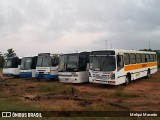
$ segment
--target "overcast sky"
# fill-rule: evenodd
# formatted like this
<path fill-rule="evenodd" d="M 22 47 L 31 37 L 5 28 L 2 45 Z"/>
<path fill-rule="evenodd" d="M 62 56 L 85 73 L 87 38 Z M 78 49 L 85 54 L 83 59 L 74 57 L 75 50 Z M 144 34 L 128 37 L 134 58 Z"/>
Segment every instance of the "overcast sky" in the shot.
<path fill-rule="evenodd" d="M 160 49 L 160 0 L 0 0 L 0 52 L 4 53 L 10 48 L 14 49 L 18 56 L 23 56 L 31 54 L 35 54 L 45 52 L 60 53 L 75 51 L 106 49 L 106 44 L 105 39 L 107 42 L 107 48 L 122 49 L 142 49 L 149 48 L 149 40 L 151 44 L 151 49 Z"/>

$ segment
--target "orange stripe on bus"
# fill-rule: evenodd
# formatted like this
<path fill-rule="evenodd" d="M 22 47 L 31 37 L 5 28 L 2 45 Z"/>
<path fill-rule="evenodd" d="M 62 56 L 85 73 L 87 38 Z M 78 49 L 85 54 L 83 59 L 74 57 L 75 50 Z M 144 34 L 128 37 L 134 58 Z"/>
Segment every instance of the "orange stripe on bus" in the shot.
<path fill-rule="evenodd" d="M 155 62 L 151 62 L 149 63 L 137 64 L 129 65 L 125 66 L 124 69 L 126 71 L 134 70 L 142 68 L 150 67 L 157 66 L 157 63 Z"/>

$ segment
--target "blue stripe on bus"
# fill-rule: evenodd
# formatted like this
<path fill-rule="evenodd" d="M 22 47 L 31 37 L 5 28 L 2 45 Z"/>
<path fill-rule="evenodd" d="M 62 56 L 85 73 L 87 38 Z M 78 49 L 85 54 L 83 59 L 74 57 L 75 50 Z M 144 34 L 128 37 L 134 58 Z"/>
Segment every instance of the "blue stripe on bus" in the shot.
<path fill-rule="evenodd" d="M 36 74 L 36 76 L 35 74 L 36 78 L 41 78 L 54 79 L 58 78 L 58 75 L 54 75 L 46 74 Z"/>
<path fill-rule="evenodd" d="M 20 77 L 23 78 L 32 78 L 32 72 L 26 72 L 24 73 L 20 73 Z"/>

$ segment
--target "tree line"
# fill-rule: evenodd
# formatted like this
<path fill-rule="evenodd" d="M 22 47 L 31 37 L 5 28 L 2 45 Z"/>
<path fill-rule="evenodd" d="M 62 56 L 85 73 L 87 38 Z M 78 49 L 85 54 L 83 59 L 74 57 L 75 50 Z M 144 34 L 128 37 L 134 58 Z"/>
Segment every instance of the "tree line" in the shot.
<path fill-rule="evenodd" d="M 17 56 L 15 52 L 11 47 L 10 50 L 9 48 L 5 54 L 2 54 L 2 52 L 0 52 L 0 68 L 2 68 L 4 64 L 5 59 L 11 57 L 16 57 Z M 146 49 L 141 50 L 144 51 L 152 51 L 157 53 L 158 65 L 160 68 L 160 50 L 156 50 Z"/>
<path fill-rule="evenodd" d="M 2 54 L 4 53 L 0 52 L 0 67 L 1 69 L 4 65 L 4 62 L 6 58 L 12 57 L 16 57 L 17 56 L 15 52 L 11 47 L 10 49 L 8 49 L 6 53 Z"/>

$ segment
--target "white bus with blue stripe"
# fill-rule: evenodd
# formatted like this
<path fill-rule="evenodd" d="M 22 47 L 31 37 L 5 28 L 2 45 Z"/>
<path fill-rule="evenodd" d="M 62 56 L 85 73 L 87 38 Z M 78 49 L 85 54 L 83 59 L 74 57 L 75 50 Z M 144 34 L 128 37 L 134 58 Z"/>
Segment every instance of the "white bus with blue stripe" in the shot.
<path fill-rule="evenodd" d="M 20 77 L 23 78 L 34 78 L 35 77 L 36 69 L 37 60 L 37 56 L 26 56 L 28 57 L 23 57 L 21 62 L 20 73 Z"/>
<path fill-rule="evenodd" d="M 39 54 L 38 53 L 38 57 L 36 69 L 36 78 L 53 79 L 57 79 L 58 77 L 58 66 L 59 58 L 57 54 L 43 53 Z"/>
<path fill-rule="evenodd" d="M 59 73 L 58 71 L 59 77 L 60 82 L 69 83 L 81 83 L 88 82 L 89 80 L 89 72 L 87 68 L 87 67 L 89 64 L 89 56 L 90 52 L 79 52 L 75 53 L 71 53 L 65 54 L 60 55 L 59 68 Z"/>
<path fill-rule="evenodd" d="M 5 60 L 5 61 L 3 69 L 3 76 L 8 77 L 19 77 L 20 73 L 20 69 L 21 59 L 17 57 L 10 57 L 6 59 Z"/>

